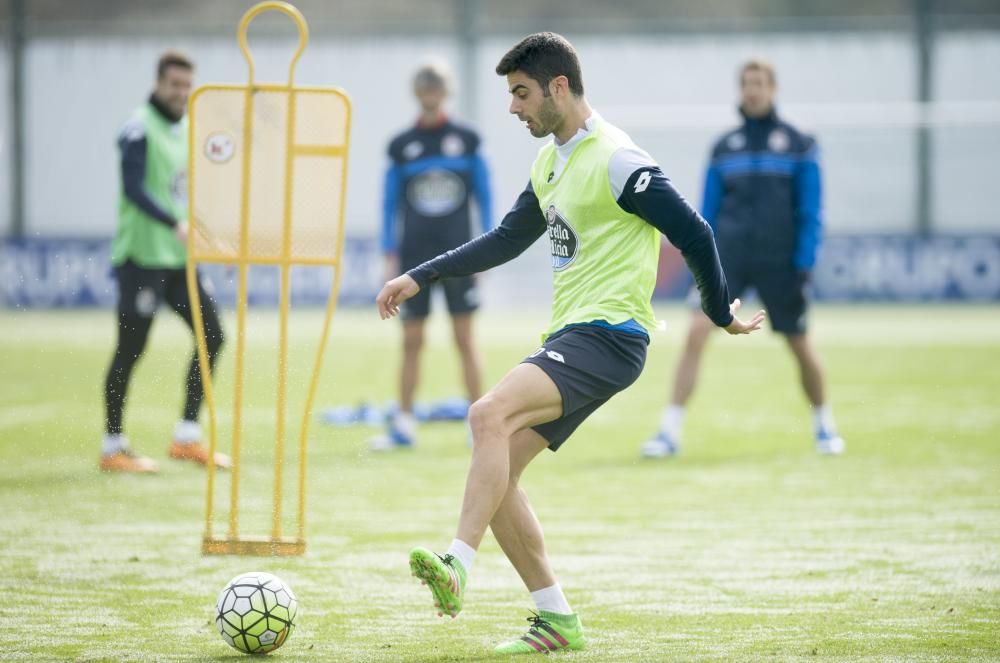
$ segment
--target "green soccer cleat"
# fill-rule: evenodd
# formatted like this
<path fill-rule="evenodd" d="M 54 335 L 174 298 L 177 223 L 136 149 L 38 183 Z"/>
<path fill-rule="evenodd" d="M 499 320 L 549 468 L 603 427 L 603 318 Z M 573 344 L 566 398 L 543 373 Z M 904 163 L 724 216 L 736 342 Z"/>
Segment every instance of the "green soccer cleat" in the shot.
<path fill-rule="evenodd" d="M 455 619 L 461 610 L 467 573 L 461 563 L 451 555 L 440 556 L 427 549 L 419 547 L 413 549 L 410 554 L 410 563 L 411 573 L 429 587 L 434 598 L 435 606 L 439 609 L 438 616 L 448 615 Z"/>
<path fill-rule="evenodd" d="M 503 643 L 497 646 L 493 652 L 497 655 L 530 654 L 545 654 L 560 650 L 579 650 L 585 648 L 586 643 L 581 622 L 577 614 L 566 615 L 545 611 L 541 611 L 526 619 L 532 624 L 527 633 L 518 639 Z"/>

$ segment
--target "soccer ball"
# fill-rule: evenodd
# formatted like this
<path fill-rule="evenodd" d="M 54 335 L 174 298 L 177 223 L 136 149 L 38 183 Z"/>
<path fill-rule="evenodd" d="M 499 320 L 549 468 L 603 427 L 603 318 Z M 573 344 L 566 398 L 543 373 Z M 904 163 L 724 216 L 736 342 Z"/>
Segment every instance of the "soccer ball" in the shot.
<path fill-rule="evenodd" d="M 263 654 L 277 649 L 288 639 L 295 625 L 298 602 L 292 590 L 276 576 L 261 572 L 252 572 L 237 576 L 226 585 L 219 595 L 216 606 L 216 625 L 223 639 L 231 646 L 243 652 L 253 654 Z"/>

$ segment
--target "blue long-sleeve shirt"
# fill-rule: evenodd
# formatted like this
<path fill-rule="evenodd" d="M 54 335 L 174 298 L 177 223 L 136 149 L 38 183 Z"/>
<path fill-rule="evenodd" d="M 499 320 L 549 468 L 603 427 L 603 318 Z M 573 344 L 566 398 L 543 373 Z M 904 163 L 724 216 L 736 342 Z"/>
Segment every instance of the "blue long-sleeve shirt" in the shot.
<path fill-rule="evenodd" d="M 384 253 L 399 253 L 402 268 L 406 269 L 468 241 L 471 237 L 471 202 L 474 198 L 478 206 L 480 226 L 485 233 L 492 228 L 492 198 L 488 168 L 479 151 L 480 137 L 470 128 L 445 120 L 441 125 L 430 127 L 416 126 L 396 136 L 390 143 L 388 151 L 390 163 L 385 176 L 382 218 L 381 246 Z"/>
<path fill-rule="evenodd" d="M 822 238 L 821 179 L 817 145 L 814 139 L 781 120 L 773 111 L 762 119 L 745 116 L 742 126 L 724 135 L 714 146 L 705 178 L 702 214 L 715 231 L 720 244 L 746 253 L 759 262 L 791 265 L 797 271 L 809 271 L 814 267 Z"/>

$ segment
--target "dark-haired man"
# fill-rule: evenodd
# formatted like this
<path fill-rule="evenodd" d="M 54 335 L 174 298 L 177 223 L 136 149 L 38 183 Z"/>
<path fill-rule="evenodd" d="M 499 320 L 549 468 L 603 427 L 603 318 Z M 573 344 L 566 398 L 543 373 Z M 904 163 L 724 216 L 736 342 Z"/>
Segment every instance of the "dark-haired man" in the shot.
<path fill-rule="evenodd" d="M 129 381 L 136 362 L 142 355 L 154 316 L 164 301 L 193 329 L 192 313 L 186 280 L 188 125 L 185 111 L 192 84 L 193 62 L 181 52 L 169 51 L 162 55 L 157 66 L 156 86 L 147 103 L 137 108 L 117 139 L 121 154 L 121 184 L 117 230 L 112 243 L 111 258 L 118 284 L 118 341 L 105 381 L 106 418 L 100 465 L 101 470 L 119 472 L 156 473 L 159 466 L 151 459 L 134 455 L 123 432 L 123 413 Z M 204 394 L 196 353 L 190 360 L 186 383 L 185 404 L 168 452 L 169 457 L 204 464 L 210 461 L 197 420 Z M 224 338 L 214 303 L 199 281 L 199 293 L 210 362 L 214 364 Z M 228 467 L 231 459 L 218 452 L 213 461 L 220 467 Z"/>
<path fill-rule="evenodd" d="M 773 331 L 783 335 L 798 365 L 801 385 L 813 409 L 815 450 L 822 455 L 842 454 L 846 446 L 837 429 L 827 397 L 821 364 L 807 333 L 807 287 L 822 237 L 821 210 L 821 182 L 817 142 L 778 117 L 774 105 L 776 78 L 772 64 L 760 59 L 751 59 L 739 71 L 741 126 L 724 134 L 714 145 L 706 177 L 702 213 L 717 235 L 720 256 L 731 292 L 738 297 L 746 287 L 755 287 L 768 312 Z M 676 370 L 671 403 L 663 410 L 659 431 L 640 448 L 644 458 L 670 457 L 679 453 L 682 425 L 686 404 L 694 391 L 702 354 L 714 325 L 701 311 L 693 311 L 688 336 Z"/>
<path fill-rule="evenodd" d="M 411 571 L 429 586 L 440 614 L 458 615 L 475 554 L 488 525 L 530 592 L 538 610 L 527 633 L 496 648 L 499 655 L 583 648 L 583 628 L 556 580 L 546 555 L 541 527 L 517 481 L 528 463 L 545 448 L 555 451 L 591 413 L 638 377 L 644 365 L 650 329 L 655 323 L 650 301 L 655 281 L 661 232 L 681 250 L 701 289 L 703 308 L 714 323 L 735 335 L 759 329 L 763 310 L 746 323 L 733 316 L 740 301 L 730 302 L 710 227 L 670 184 L 654 161 L 621 131 L 604 121 L 586 102 L 578 57 L 570 42 L 551 32 L 529 35 L 503 56 L 495 71 L 506 78 L 512 100 L 509 108 L 536 138 L 552 134 L 555 140 L 542 147 L 532 168 L 529 183 L 499 227 L 388 282 L 375 300 L 383 319 L 397 314 L 399 305 L 435 280 L 480 272 L 513 259 L 545 233 L 550 237 L 555 302 L 543 345 L 510 372 L 469 410 L 474 445 L 457 534 L 444 557 L 420 547 L 410 552 Z"/>

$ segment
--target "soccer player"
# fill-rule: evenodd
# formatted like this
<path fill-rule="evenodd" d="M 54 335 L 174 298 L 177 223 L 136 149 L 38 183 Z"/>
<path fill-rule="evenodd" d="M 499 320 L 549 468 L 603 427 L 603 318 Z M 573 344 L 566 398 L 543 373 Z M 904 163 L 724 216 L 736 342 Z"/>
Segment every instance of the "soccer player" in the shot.
<path fill-rule="evenodd" d="M 391 163 L 385 181 L 382 249 L 386 259 L 386 279 L 391 278 L 471 239 L 470 209 L 472 196 L 476 198 L 483 233 L 491 229 L 491 195 L 486 165 L 479 153 L 480 138 L 475 131 L 450 119 L 443 110 L 449 92 L 451 75 L 442 63 L 430 63 L 419 68 L 413 79 L 413 89 L 420 106 L 420 113 L 416 125 L 394 137 L 387 149 Z M 413 414 L 414 395 L 419 379 L 419 361 L 424 339 L 425 322 L 430 310 L 430 288 L 424 288 L 403 306 L 403 359 L 400 371 L 400 405 L 386 433 L 370 439 L 371 450 L 382 451 L 412 447 L 416 439 L 416 421 Z M 467 396 L 472 403 L 481 395 L 481 364 L 473 339 L 473 314 L 480 304 L 474 276 L 467 275 L 441 283 L 451 317 L 454 339 L 459 352 Z"/>
<path fill-rule="evenodd" d="M 784 336 L 798 364 L 801 383 L 814 412 L 815 448 L 821 454 L 842 454 L 845 443 L 838 434 L 826 396 L 822 368 L 806 333 L 807 288 L 821 239 L 821 182 L 816 141 L 779 118 L 774 107 L 776 80 L 772 65 L 756 58 L 746 63 L 740 71 L 742 126 L 724 134 L 714 146 L 706 178 L 702 214 L 715 229 L 720 257 L 732 295 L 738 298 L 746 287 L 755 286 L 768 312 L 773 330 Z M 641 447 L 642 456 L 652 458 L 672 456 L 679 452 L 684 408 L 695 387 L 701 355 L 713 325 L 703 313 L 694 310 L 683 354 L 676 370 L 671 403 L 663 411 L 659 432 Z"/>
<path fill-rule="evenodd" d="M 106 471 L 156 473 L 159 467 L 153 460 L 133 454 L 123 432 L 122 419 L 130 375 L 143 351 L 153 319 L 160 305 L 165 302 L 194 329 L 185 273 L 186 264 L 188 131 L 185 109 L 192 84 L 193 62 L 177 51 L 168 51 L 159 58 L 155 88 L 147 103 L 137 108 L 117 139 L 121 154 L 121 188 L 118 225 L 111 249 L 111 258 L 118 284 L 118 341 L 105 382 L 106 426 L 99 468 Z M 177 423 L 169 450 L 169 457 L 206 464 L 209 458 L 197 419 L 203 396 L 203 388 L 196 354 L 191 358 L 186 383 L 186 398 L 181 420 Z M 199 293 L 210 362 L 214 364 L 224 338 L 214 303 L 199 281 Z M 213 458 L 218 467 L 229 467 L 230 459 L 220 452 Z"/>
<path fill-rule="evenodd" d="M 498 655 L 584 648 L 584 629 L 556 580 L 546 554 L 541 527 L 518 481 L 527 464 L 545 448 L 556 451 L 588 416 L 638 377 L 645 361 L 649 330 L 655 323 L 650 301 L 655 281 L 661 232 L 679 248 L 697 280 L 707 317 L 732 334 L 746 334 L 760 327 L 763 310 L 746 323 L 733 316 L 740 301 L 730 303 L 711 228 L 672 186 L 655 162 L 622 132 L 595 113 L 586 101 L 579 61 L 571 43 L 554 33 L 530 34 L 503 56 L 495 71 L 505 77 L 512 99 L 509 108 L 535 137 L 555 136 L 538 153 L 525 189 L 497 228 L 392 280 L 378 294 L 376 303 L 382 319 L 398 314 L 399 305 L 437 280 L 484 271 L 514 258 L 545 233 L 550 242 L 554 287 L 552 317 L 543 344 L 469 409 L 474 443 L 457 533 L 445 556 L 418 547 L 410 553 L 411 571 L 430 587 L 438 612 L 458 616 L 476 553 L 488 525 L 530 592 L 537 609 L 527 633 L 495 648 Z"/>

